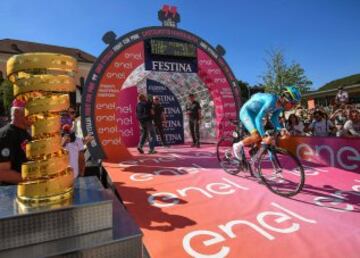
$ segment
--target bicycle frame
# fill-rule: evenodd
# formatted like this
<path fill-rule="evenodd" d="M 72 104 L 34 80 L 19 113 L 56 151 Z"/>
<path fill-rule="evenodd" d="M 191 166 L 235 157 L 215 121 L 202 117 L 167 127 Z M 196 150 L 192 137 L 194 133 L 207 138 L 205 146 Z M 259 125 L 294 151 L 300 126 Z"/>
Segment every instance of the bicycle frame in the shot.
<path fill-rule="evenodd" d="M 238 133 L 236 137 L 222 136 L 217 145 L 217 156 L 219 161 L 225 172 L 235 175 L 241 172 L 247 172 L 256 177 L 263 182 L 270 191 L 282 196 L 289 197 L 294 195 L 301 191 L 305 181 L 305 174 L 301 163 L 295 155 L 291 154 L 288 150 L 277 147 L 278 139 L 279 135 L 271 132 L 266 133 L 272 138 L 269 145 L 261 145 L 262 147 L 256 151 L 254 151 L 257 144 L 250 145 L 250 158 L 246 158 L 246 152 L 242 152 L 242 160 L 234 159 L 232 148 L 225 147 L 224 155 L 226 159 L 222 159 L 219 149 L 222 142 L 231 142 L 235 143 L 246 137 L 243 125 L 240 123 L 229 121 L 237 127 L 233 130 Z M 272 175 L 284 182 L 284 177 L 283 170 L 289 169 L 287 163 L 283 164 L 283 160 L 279 158 L 284 155 L 292 160 L 299 170 L 300 182 L 292 184 L 296 186 L 293 190 L 283 192 L 277 188 L 278 181 L 274 186 L 268 179 L 272 179 Z M 265 170 L 263 170 L 263 162 L 270 161 L 271 167 L 266 166 Z M 267 177 L 269 172 L 274 174 L 270 174 L 270 177 Z M 229 146 L 228 144 L 223 146 Z M 262 172 L 266 171 L 265 174 Z"/>

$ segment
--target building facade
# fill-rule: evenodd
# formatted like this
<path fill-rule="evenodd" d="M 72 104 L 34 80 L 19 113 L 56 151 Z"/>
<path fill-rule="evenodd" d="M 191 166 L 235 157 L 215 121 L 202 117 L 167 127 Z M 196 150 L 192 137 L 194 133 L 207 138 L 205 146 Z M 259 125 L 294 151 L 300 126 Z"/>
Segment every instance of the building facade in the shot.
<path fill-rule="evenodd" d="M 49 52 L 62 54 L 71 56 L 77 59 L 79 69 L 76 75 L 75 79 L 77 83 L 77 88 L 76 93 L 71 94 L 71 104 L 79 106 L 81 101 L 81 95 L 82 87 L 93 64 L 96 58 L 88 53 L 78 49 L 74 48 L 69 48 L 65 47 L 32 42 L 10 39 L 2 39 L 0 42 L 0 80 L 6 78 L 6 63 L 9 58 L 14 55 L 32 52 Z"/>
<path fill-rule="evenodd" d="M 303 95 L 303 98 L 307 100 L 308 108 L 312 108 L 316 106 L 324 106 L 333 105 L 335 101 L 335 98 L 338 92 L 338 88 L 336 88 L 332 89 L 320 90 L 307 93 Z M 349 96 L 349 103 L 360 103 L 360 84 L 355 84 L 353 85 L 348 85 L 343 87 L 343 90 L 348 92 Z"/>

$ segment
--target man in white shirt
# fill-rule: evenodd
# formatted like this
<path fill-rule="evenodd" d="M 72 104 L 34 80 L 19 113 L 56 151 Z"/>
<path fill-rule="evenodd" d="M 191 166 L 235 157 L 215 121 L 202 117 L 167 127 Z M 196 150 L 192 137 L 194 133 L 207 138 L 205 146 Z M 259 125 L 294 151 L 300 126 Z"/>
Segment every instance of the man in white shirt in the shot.
<path fill-rule="evenodd" d="M 323 118 L 322 112 L 318 111 L 315 111 L 314 114 L 314 119 L 311 124 L 309 128 L 313 133 L 314 136 L 329 136 L 331 129 L 333 126 L 334 125 L 330 121 Z"/>
<path fill-rule="evenodd" d="M 345 122 L 344 129 L 352 136 L 360 136 L 360 113 L 358 110 L 354 109 L 350 112 L 349 120 Z"/>
<path fill-rule="evenodd" d="M 74 178 L 77 178 L 80 174 L 80 176 L 84 176 L 83 173 L 83 169 L 79 169 L 79 165 L 81 162 L 78 157 L 84 158 L 81 152 L 84 150 L 84 143 L 82 139 L 78 138 L 75 136 L 75 132 L 71 131 L 70 126 L 66 125 L 65 125 L 63 129 L 62 136 L 62 144 L 65 149 L 69 152 L 69 157 L 70 165 L 73 169 L 74 174 Z"/>
<path fill-rule="evenodd" d="M 349 97 L 347 92 L 343 90 L 343 86 L 341 86 L 340 85 L 339 90 L 336 96 L 335 101 L 336 104 L 344 104 L 348 103 Z"/>

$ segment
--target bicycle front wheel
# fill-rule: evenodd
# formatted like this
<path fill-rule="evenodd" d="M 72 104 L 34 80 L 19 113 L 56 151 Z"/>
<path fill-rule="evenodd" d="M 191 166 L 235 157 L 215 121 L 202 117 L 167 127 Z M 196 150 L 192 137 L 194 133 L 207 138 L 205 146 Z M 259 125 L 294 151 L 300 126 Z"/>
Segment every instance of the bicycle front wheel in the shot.
<path fill-rule="evenodd" d="M 229 174 L 234 175 L 238 174 L 241 170 L 241 166 L 240 161 L 236 159 L 233 155 L 232 147 L 234 140 L 232 137 L 222 137 L 217 144 L 217 149 L 216 147 L 217 153 L 217 158 L 221 167 Z"/>
<path fill-rule="evenodd" d="M 276 194 L 287 197 L 293 196 L 300 192 L 304 185 L 305 179 L 305 175 L 304 170 L 298 158 L 287 150 L 280 148 L 271 148 L 261 156 L 259 160 L 258 169 L 261 179 L 264 183 L 270 190 Z"/>

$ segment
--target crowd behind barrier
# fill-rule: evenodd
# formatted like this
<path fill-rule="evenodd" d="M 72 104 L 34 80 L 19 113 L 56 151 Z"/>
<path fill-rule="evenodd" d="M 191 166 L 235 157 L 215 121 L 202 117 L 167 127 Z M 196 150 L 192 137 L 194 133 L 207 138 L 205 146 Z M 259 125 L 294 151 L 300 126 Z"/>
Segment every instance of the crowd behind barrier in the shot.
<path fill-rule="evenodd" d="M 338 91 L 331 105 L 314 107 L 316 108 L 305 109 L 301 107 L 297 108 L 295 112 L 289 115 L 284 125 L 293 136 L 321 136 L 352 137 L 360 137 L 360 103 L 350 103 L 349 95 L 347 91 L 345 91 L 342 85 L 338 89 Z"/>
<path fill-rule="evenodd" d="M 292 136 L 323 136 L 327 137 L 331 136 L 342 137 L 360 137 L 360 104 L 344 104 L 342 105 L 337 105 L 321 106 L 310 109 L 299 107 L 296 110 L 283 115 L 280 119 L 282 124 L 289 132 Z"/>

